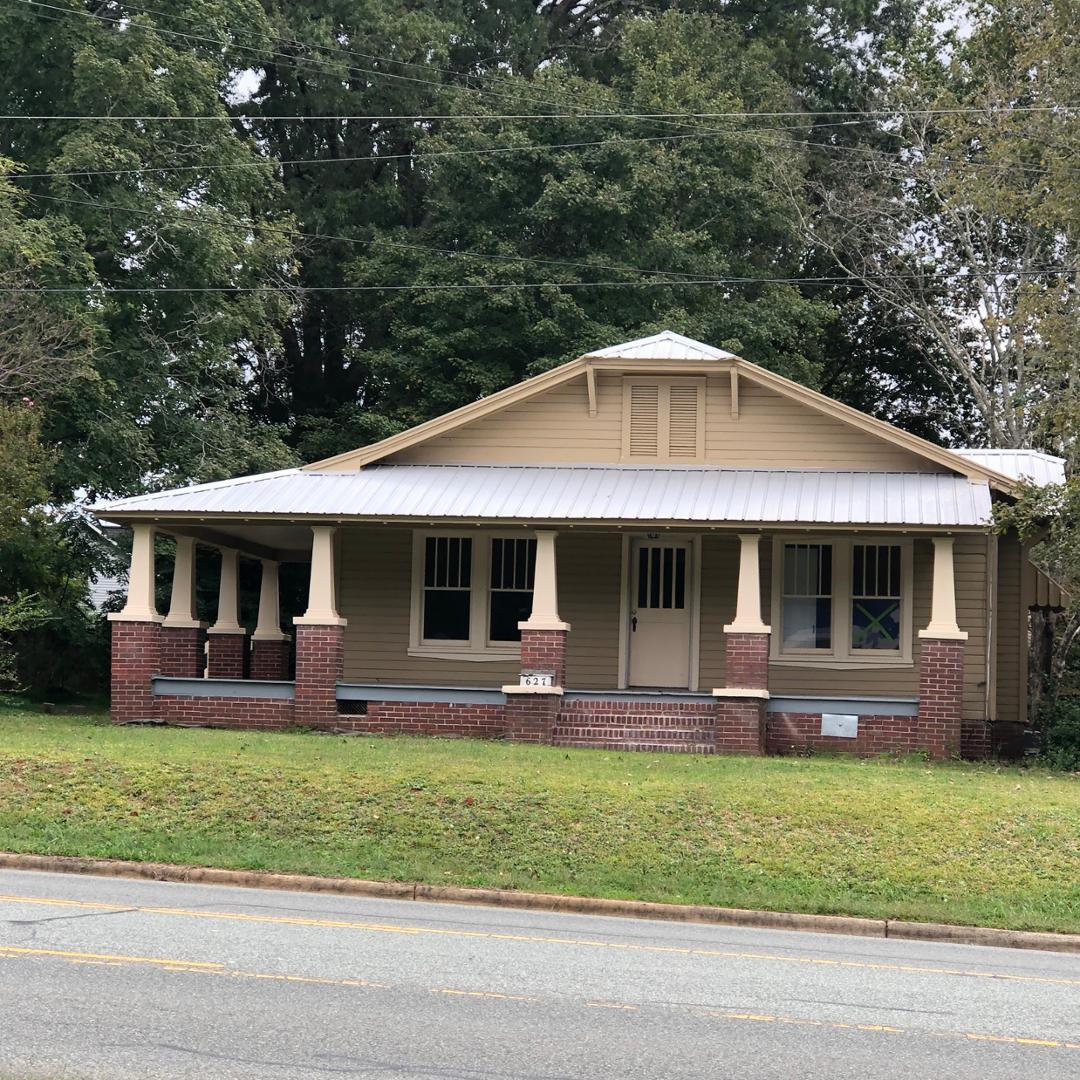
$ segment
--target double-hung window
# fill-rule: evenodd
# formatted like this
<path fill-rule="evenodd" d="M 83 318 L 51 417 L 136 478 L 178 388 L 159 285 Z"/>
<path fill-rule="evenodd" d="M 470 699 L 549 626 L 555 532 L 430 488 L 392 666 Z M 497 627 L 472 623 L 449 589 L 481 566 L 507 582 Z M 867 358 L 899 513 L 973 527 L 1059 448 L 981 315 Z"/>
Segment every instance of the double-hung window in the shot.
<path fill-rule="evenodd" d="M 502 659 L 516 655 L 521 634 L 518 624 L 531 614 L 536 547 L 536 539 L 526 536 L 507 537 L 479 531 L 468 533 L 415 533 L 413 549 L 413 597 L 409 653 L 415 655 L 469 660 Z"/>
<path fill-rule="evenodd" d="M 815 540 L 776 538 L 773 551 L 773 618 L 772 661 L 799 663 L 831 662 L 849 665 L 861 664 L 884 665 L 911 662 L 911 540 L 890 541 L 837 538 Z"/>

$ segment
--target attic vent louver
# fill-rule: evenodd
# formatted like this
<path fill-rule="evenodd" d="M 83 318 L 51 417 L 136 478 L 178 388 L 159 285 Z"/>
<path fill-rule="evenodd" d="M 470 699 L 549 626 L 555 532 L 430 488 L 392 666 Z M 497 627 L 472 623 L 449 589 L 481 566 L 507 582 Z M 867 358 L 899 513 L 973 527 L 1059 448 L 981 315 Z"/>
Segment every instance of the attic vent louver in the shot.
<path fill-rule="evenodd" d="M 647 461 L 698 462 L 704 458 L 704 380 L 679 378 L 632 379 L 624 380 L 623 417 L 623 461 Z"/>

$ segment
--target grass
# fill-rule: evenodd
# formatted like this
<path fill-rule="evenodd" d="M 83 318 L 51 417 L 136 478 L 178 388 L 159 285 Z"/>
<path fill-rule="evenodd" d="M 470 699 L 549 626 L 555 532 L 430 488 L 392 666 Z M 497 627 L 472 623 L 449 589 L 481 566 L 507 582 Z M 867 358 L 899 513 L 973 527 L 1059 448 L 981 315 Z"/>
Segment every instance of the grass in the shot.
<path fill-rule="evenodd" d="M 0 706 L 0 850 L 539 890 L 545 892 L 964 923 L 1030 929 L 1080 932 L 1080 777 L 1011 768 L 818 758 L 752 759 L 565 750 L 469 741 L 111 727 L 103 717 L 50 716 Z"/>

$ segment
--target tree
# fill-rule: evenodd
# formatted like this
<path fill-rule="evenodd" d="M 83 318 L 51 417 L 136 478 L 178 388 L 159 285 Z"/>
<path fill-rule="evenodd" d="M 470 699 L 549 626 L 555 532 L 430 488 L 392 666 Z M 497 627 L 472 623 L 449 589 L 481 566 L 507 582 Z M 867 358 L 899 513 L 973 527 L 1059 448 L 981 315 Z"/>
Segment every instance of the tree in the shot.
<path fill-rule="evenodd" d="M 1075 109 L 1080 77 L 1070 4 L 1040 0 L 987 0 L 969 8 L 973 31 L 967 40 L 937 30 L 939 11 L 927 10 L 917 41 L 892 59 L 896 74 L 879 106 L 894 116 L 884 125 L 891 146 L 839 156 L 833 179 L 817 184 L 817 213 L 803 217 L 809 236 L 907 332 L 941 391 L 953 397 L 952 415 L 942 434 L 954 440 L 1003 447 L 1041 446 L 1071 452 L 1068 418 L 1077 416 L 1080 388 L 1077 378 L 1077 237 L 1080 191 L 1074 148 L 1080 125 Z"/>

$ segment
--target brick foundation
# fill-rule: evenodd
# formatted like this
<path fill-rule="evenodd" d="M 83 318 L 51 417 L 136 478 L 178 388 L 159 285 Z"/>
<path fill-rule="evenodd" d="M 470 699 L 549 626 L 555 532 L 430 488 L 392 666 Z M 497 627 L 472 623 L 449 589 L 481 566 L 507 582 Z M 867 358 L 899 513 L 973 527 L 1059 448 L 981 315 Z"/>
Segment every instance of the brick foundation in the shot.
<path fill-rule="evenodd" d="M 961 756 L 968 760 L 984 760 L 992 756 L 992 729 L 991 724 L 983 720 L 963 720 L 961 727 Z"/>
<path fill-rule="evenodd" d="M 922 747 L 936 760 L 943 760 L 960 753 L 962 738 L 963 672 L 965 643 L 961 641 L 926 638 L 921 640 L 921 655 L 919 665 L 919 723 Z"/>
<path fill-rule="evenodd" d="M 251 641 L 250 666 L 250 678 L 254 680 L 287 680 L 289 676 L 289 663 L 291 652 L 291 643 L 288 639 L 278 640 L 261 640 L 256 638 Z"/>
<path fill-rule="evenodd" d="M 247 632 L 211 634 L 208 637 L 207 672 L 209 678 L 236 679 L 245 679 L 247 670 Z"/>
<path fill-rule="evenodd" d="M 340 625 L 321 625 L 297 624 L 296 629 L 295 716 L 298 724 L 316 727 L 334 726 L 337 720 L 336 688 L 343 675 L 344 651 L 344 627 Z"/>
<path fill-rule="evenodd" d="M 768 666 L 770 635 L 766 633 L 739 633 L 725 632 L 725 683 L 727 687 L 734 688 L 764 690 L 768 688 Z"/>
<path fill-rule="evenodd" d="M 157 622 L 140 622 L 115 620 L 111 624 L 111 695 L 110 714 L 114 723 L 124 723 L 136 720 L 156 718 L 155 700 L 152 693 L 151 679 L 159 673 L 161 658 L 161 625 Z"/>
<path fill-rule="evenodd" d="M 294 704 L 288 700 L 233 697 L 201 697 L 170 696 L 157 698 L 159 718 L 170 724 L 182 726 L 199 726 L 262 730 L 280 730 L 294 723 Z"/>
<path fill-rule="evenodd" d="M 715 749 L 717 753 L 734 754 L 763 755 L 765 748 L 764 700 L 754 698 L 718 698 L 714 706 L 715 714 Z"/>
<path fill-rule="evenodd" d="M 513 694 L 508 696 L 504 712 L 505 736 L 509 741 L 551 745 L 562 699 L 560 694 L 532 694 Z"/>
<path fill-rule="evenodd" d="M 845 753 L 868 756 L 890 753 L 911 753 L 928 749 L 924 743 L 919 717 L 900 715 L 859 715 L 858 733 L 855 739 L 821 735 L 821 713 L 771 713 L 767 715 L 766 742 L 768 752 L 777 754 L 815 752 L 828 753 Z"/>
<path fill-rule="evenodd" d="M 206 657 L 205 648 L 207 636 L 205 627 L 194 626 L 186 627 L 162 625 L 160 634 L 161 638 L 161 658 L 159 675 L 182 678 L 202 678 L 206 667 Z"/>
<path fill-rule="evenodd" d="M 504 708 L 498 704 L 428 702 L 369 702 L 367 716 L 338 715 L 334 725 L 340 729 L 370 733 L 485 738 L 500 738 L 504 732 Z"/>

